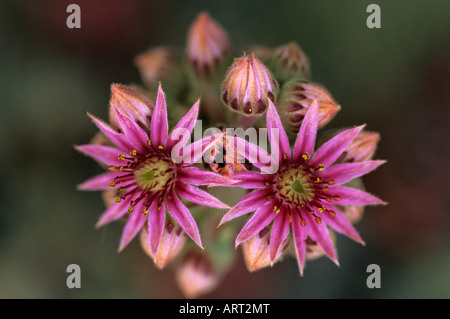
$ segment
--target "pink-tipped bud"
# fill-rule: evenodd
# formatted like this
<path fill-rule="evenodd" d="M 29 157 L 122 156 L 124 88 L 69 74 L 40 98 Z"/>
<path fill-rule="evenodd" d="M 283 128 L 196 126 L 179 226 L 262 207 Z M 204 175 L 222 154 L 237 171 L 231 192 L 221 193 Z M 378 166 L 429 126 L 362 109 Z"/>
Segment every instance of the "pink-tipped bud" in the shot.
<path fill-rule="evenodd" d="M 219 276 L 205 253 L 201 253 L 197 251 L 192 250 L 187 252 L 176 272 L 176 279 L 179 286 L 184 295 L 188 298 L 195 298 L 208 293 L 216 287 L 219 281 Z"/>
<path fill-rule="evenodd" d="M 285 239 L 277 253 L 274 260 L 271 262 L 270 255 L 270 229 L 271 228 L 267 227 L 246 241 L 242 245 L 243 253 L 245 262 L 249 271 L 252 272 L 266 267 L 272 265 L 281 259 L 284 253 L 289 245 L 289 238 Z"/>
<path fill-rule="evenodd" d="M 306 246 L 306 259 L 309 260 L 313 260 L 325 255 L 325 253 L 321 247 L 317 242 L 313 240 L 309 237 L 308 236 L 305 240 Z M 330 229 L 328 231 L 334 247 L 336 252 L 336 237 L 335 232 Z"/>
<path fill-rule="evenodd" d="M 162 234 L 160 242 L 157 249 L 156 254 L 152 253 L 151 244 L 149 239 L 148 226 L 142 228 L 140 239 L 141 241 L 141 245 L 146 253 L 153 259 L 157 267 L 161 269 L 163 268 L 178 255 L 184 246 L 187 236 L 180 226 L 175 224 L 171 219 L 168 219 L 165 224 Z"/>
<path fill-rule="evenodd" d="M 206 76 L 216 69 L 220 62 L 225 58 L 231 47 L 229 38 L 225 30 L 205 12 L 201 12 L 191 26 L 188 35 L 186 52 L 188 62 L 196 73 L 199 75 Z"/>
<path fill-rule="evenodd" d="M 148 130 L 150 123 L 153 110 L 154 104 L 149 98 L 144 95 L 139 93 L 129 86 L 117 84 L 111 84 L 111 94 L 109 114 L 110 123 L 113 128 L 117 130 L 121 128 L 115 112 L 113 106 L 117 108 L 121 113 L 127 116 L 144 128 Z"/>
<path fill-rule="evenodd" d="M 291 42 L 275 49 L 271 57 L 268 62 L 270 68 L 277 80 L 283 83 L 290 79 L 295 78 L 310 79 L 310 64 L 309 60 L 307 56 L 302 50 L 296 42 Z"/>
<path fill-rule="evenodd" d="M 134 62 L 140 73 L 142 79 L 146 86 L 151 87 L 157 84 L 168 77 L 171 70 L 175 64 L 175 56 L 174 52 L 170 48 L 164 47 L 155 47 L 141 53 L 134 58 Z"/>
<path fill-rule="evenodd" d="M 373 159 L 373 157 L 380 139 L 380 135 L 377 132 L 361 131 L 351 143 L 344 151 L 340 157 L 338 158 L 337 162 L 342 163 L 361 162 Z"/>
<path fill-rule="evenodd" d="M 284 125 L 294 134 L 298 133 L 300 127 L 304 117 L 315 99 L 316 100 L 319 108 L 318 123 L 319 128 L 320 128 L 327 124 L 341 108 L 333 99 L 330 93 L 322 86 L 318 84 L 300 80 L 293 80 L 284 84 L 279 97 L 277 105 L 280 110 L 280 114 Z"/>
<path fill-rule="evenodd" d="M 268 107 L 268 98 L 274 103 L 278 90 L 278 86 L 267 67 L 256 58 L 254 54 L 250 57 L 244 54 L 242 57 L 236 58 L 228 70 L 222 85 L 222 100 L 225 105 L 235 111 L 248 116 L 255 115 L 260 115 L 264 113 Z"/>

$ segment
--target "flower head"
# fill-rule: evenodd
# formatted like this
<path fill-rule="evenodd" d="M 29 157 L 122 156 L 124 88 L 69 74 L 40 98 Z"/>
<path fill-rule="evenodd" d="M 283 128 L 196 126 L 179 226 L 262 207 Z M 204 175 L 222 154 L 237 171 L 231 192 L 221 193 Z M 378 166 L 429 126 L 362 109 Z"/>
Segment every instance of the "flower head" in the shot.
<path fill-rule="evenodd" d="M 142 128 L 136 120 L 128 115 L 133 113 L 126 104 L 122 105 L 124 111 L 114 105 L 111 106 L 115 113 L 119 126 L 117 130 L 93 116 L 89 115 L 100 130 L 116 146 L 95 145 L 91 144 L 75 147 L 80 151 L 106 164 L 109 172 L 99 175 L 79 185 L 81 190 L 103 190 L 112 189 L 116 190 L 115 204 L 109 206 L 98 221 L 97 227 L 122 217 L 127 220 L 120 244 L 119 250 L 123 249 L 147 223 L 151 253 L 156 256 L 165 227 L 166 210 L 185 233 L 201 247 L 202 245 L 197 224 L 186 206 L 181 202 L 180 197 L 196 204 L 219 208 L 227 208 L 227 206 L 208 193 L 193 186 L 204 185 L 223 185 L 231 183 L 229 179 L 213 172 L 204 172 L 197 168 L 188 166 L 199 159 L 215 138 L 214 136 L 203 139 L 181 148 L 191 135 L 199 110 L 199 100 L 194 104 L 190 110 L 178 123 L 170 135 L 168 132 L 167 110 L 164 93 L 160 85 L 150 124 L 149 122 Z M 134 106 L 136 106 L 134 99 L 124 98 Z M 182 161 L 176 160 L 174 154 L 182 157 Z M 150 133 L 146 132 L 145 127 L 150 127 Z"/>
<path fill-rule="evenodd" d="M 205 76 L 215 69 L 224 58 L 229 51 L 231 46 L 229 38 L 225 30 L 205 12 L 202 12 L 192 24 L 188 34 L 186 52 L 188 62 L 197 74 Z"/>
<path fill-rule="evenodd" d="M 245 115 L 260 115 L 266 111 L 268 99 L 274 101 L 278 91 L 278 85 L 265 65 L 256 58 L 254 54 L 249 58 L 245 53 L 242 57 L 236 58 L 230 67 L 222 84 L 222 100 L 225 105 L 235 111 Z"/>
<path fill-rule="evenodd" d="M 253 171 L 233 174 L 233 179 L 242 181 L 234 185 L 256 189 L 247 195 L 222 218 L 221 224 L 248 213 L 256 211 L 240 232 L 235 241 L 236 246 L 248 240 L 271 223 L 270 246 L 270 259 L 274 261 L 284 241 L 291 231 L 300 270 L 302 274 L 305 261 L 306 251 L 305 239 L 308 237 L 317 243 L 330 259 L 338 263 L 333 243 L 330 237 L 328 227 L 342 233 L 358 242 L 363 243 L 358 233 L 335 205 L 365 205 L 384 204 L 384 202 L 376 197 L 363 191 L 343 185 L 349 181 L 373 170 L 385 162 L 372 160 L 355 163 L 334 164 L 337 159 L 363 128 L 363 126 L 345 130 L 328 141 L 315 151 L 314 147 L 318 125 L 318 103 L 314 101 L 306 114 L 299 131 L 292 151 L 286 134 L 274 105 L 270 100 L 267 115 L 267 126 L 271 151 L 276 150 L 274 159 L 279 163 L 277 172 L 263 173 L 268 168 L 264 163 L 255 161 L 256 158 L 269 156 L 266 151 L 237 137 L 229 137 L 247 147 L 238 150 L 263 171 L 261 173 Z"/>

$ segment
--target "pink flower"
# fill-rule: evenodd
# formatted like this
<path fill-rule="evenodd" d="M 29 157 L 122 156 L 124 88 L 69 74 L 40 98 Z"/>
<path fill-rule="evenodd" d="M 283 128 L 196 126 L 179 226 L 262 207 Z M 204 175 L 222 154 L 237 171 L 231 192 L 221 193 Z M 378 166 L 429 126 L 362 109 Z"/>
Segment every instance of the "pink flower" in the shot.
<path fill-rule="evenodd" d="M 214 136 L 197 141 L 183 148 L 183 161 L 173 161 L 173 152 L 185 136 L 190 138 L 199 110 L 199 100 L 194 104 L 190 110 L 178 123 L 172 133 L 168 135 L 168 123 L 165 97 L 160 85 L 150 124 L 149 134 L 132 118 L 113 105 L 119 129 L 115 130 L 94 116 L 89 115 L 100 130 L 116 147 L 89 144 L 75 147 L 80 151 L 105 164 L 110 172 L 99 175 L 79 185 L 80 190 L 100 190 L 115 189 L 118 195 L 115 199 L 116 203 L 107 208 L 97 223 L 98 227 L 123 217 L 127 218 L 120 244 L 119 251 L 125 247 L 147 223 L 147 229 L 150 253 L 156 257 L 164 230 L 166 210 L 192 240 L 202 247 L 199 231 L 196 222 L 185 205 L 181 202 L 180 197 L 196 204 L 219 208 L 230 208 L 208 193 L 194 186 L 205 185 L 224 185 L 230 183 L 230 179 L 211 172 L 206 172 L 194 167 L 187 167 L 199 159 L 215 138 Z M 186 133 L 183 137 L 179 135 L 180 131 Z M 122 108 L 126 108 L 125 103 Z"/>
<path fill-rule="evenodd" d="M 318 106 L 316 101 L 313 102 L 302 123 L 292 151 L 285 131 L 273 103 L 269 99 L 269 106 L 267 114 L 267 126 L 271 151 L 276 154 L 274 159 L 278 164 L 278 169 L 275 173 L 269 169 L 266 159 L 269 155 L 266 151 L 237 137 L 228 137 L 236 142 L 238 151 L 263 172 L 251 171 L 233 174 L 233 179 L 241 180 L 236 186 L 256 189 L 248 194 L 221 219 L 221 224 L 248 213 L 256 211 L 237 236 L 235 246 L 248 240 L 267 226 L 271 226 L 270 243 L 270 259 L 274 261 L 286 238 L 291 232 L 300 272 L 302 275 L 307 251 L 305 240 L 308 236 L 311 240 L 316 241 L 329 258 L 338 264 L 337 257 L 328 227 L 351 238 L 360 243 L 365 244 L 352 225 L 335 205 L 365 205 L 386 204 L 381 200 L 366 192 L 343 185 L 348 181 L 368 173 L 386 161 L 370 160 L 361 162 L 334 164 L 337 159 L 363 128 L 362 126 L 343 131 L 322 145 L 318 150 L 314 151 L 318 122 Z"/>

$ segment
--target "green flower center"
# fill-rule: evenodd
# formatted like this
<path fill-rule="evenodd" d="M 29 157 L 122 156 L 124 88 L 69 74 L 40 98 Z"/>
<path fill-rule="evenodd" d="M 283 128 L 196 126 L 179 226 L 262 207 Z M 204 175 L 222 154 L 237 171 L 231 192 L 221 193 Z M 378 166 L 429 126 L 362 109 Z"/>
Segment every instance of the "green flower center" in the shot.
<path fill-rule="evenodd" d="M 171 164 L 168 160 L 155 156 L 154 156 L 147 159 L 142 163 L 140 167 L 135 170 L 134 174 L 136 182 L 142 190 L 149 190 L 155 192 L 161 190 L 165 188 L 168 182 L 174 175 Z"/>
<path fill-rule="evenodd" d="M 303 205 L 312 200 L 314 196 L 313 184 L 310 180 L 309 176 L 302 169 L 298 168 L 290 168 L 280 173 L 278 177 L 278 186 L 279 194 L 285 199 L 289 202 L 294 205 Z"/>

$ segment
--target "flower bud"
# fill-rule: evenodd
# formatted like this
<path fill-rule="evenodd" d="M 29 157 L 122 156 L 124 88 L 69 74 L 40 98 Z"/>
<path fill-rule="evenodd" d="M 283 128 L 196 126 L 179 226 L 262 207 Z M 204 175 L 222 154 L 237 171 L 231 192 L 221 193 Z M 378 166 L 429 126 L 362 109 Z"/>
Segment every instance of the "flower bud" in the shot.
<path fill-rule="evenodd" d="M 297 78 L 310 79 L 310 63 L 308 58 L 296 42 L 291 42 L 287 44 L 279 47 L 275 49 L 272 55 L 267 64 L 270 68 L 274 75 L 277 80 L 283 83 L 290 79 Z"/>
<path fill-rule="evenodd" d="M 318 84 L 299 80 L 293 80 L 284 84 L 281 90 L 277 105 L 280 110 L 280 114 L 284 125 L 293 133 L 298 133 L 300 126 L 307 111 L 312 104 L 314 100 L 316 100 L 319 108 L 318 123 L 319 128 L 320 128 L 327 124 L 340 109 L 341 108 L 333 99 L 328 91 L 322 86 Z"/>
<path fill-rule="evenodd" d="M 289 240 L 287 237 L 280 247 L 273 261 L 271 261 L 270 256 L 270 227 L 267 227 L 243 243 L 242 247 L 243 251 L 244 259 L 248 269 L 251 272 L 261 269 L 273 264 L 278 261 L 279 261 L 289 245 Z"/>
<path fill-rule="evenodd" d="M 342 213 L 351 223 L 355 223 L 359 222 L 362 218 L 364 213 L 364 206 L 351 205 L 347 205 L 345 206 L 339 206 L 339 208 Z"/>
<path fill-rule="evenodd" d="M 380 135 L 375 132 L 361 131 L 351 143 L 350 143 L 336 162 L 340 163 L 363 162 L 372 159 L 376 150 L 377 145 L 380 139 Z"/>
<path fill-rule="evenodd" d="M 260 115 L 265 112 L 268 106 L 268 98 L 274 103 L 278 90 L 278 86 L 267 67 L 256 58 L 254 54 L 250 57 L 244 54 L 241 58 L 236 58 L 231 66 L 228 70 L 224 81 L 222 84 L 222 100 L 225 105 L 235 111 L 245 115 Z"/>
<path fill-rule="evenodd" d="M 154 106 L 153 102 L 147 97 L 139 93 L 135 90 L 128 86 L 117 84 L 111 84 L 111 94 L 109 116 L 111 127 L 117 130 L 121 128 L 115 112 L 113 106 L 117 108 L 122 113 L 127 116 L 142 127 L 148 131 Z"/>
<path fill-rule="evenodd" d="M 166 47 L 155 47 L 141 53 L 134 58 L 134 62 L 140 73 L 142 79 L 146 86 L 151 87 L 155 85 L 160 81 L 165 80 L 169 76 L 170 70 L 174 67 L 175 63 L 175 56 L 174 52 L 170 49 Z"/>
<path fill-rule="evenodd" d="M 305 240 L 306 246 L 306 259 L 309 260 L 313 260 L 325 255 L 325 253 L 319 244 L 308 236 Z M 336 236 L 334 231 L 330 229 L 328 229 L 328 231 L 331 239 L 336 252 Z"/>
<path fill-rule="evenodd" d="M 157 249 L 156 254 L 153 254 L 151 247 L 151 243 L 149 237 L 148 226 L 142 228 L 140 239 L 141 241 L 141 245 L 146 253 L 153 259 L 157 267 L 161 269 L 165 267 L 171 260 L 177 256 L 182 249 L 185 243 L 187 236 L 180 226 L 175 224 L 171 219 L 167 219 L 162 234 L 160 242 Z"/>
<path fill-rule="evenodd" d="M 226 31 L 205 12 L 201 12 L 191 26 L 188 35 L 186 52 L 188 62 L 196 73 L 197 75 L 207 76 L 216 68 L 225 57 L 230 50 L 231 45 Z"/>
<path fill-rule="evenodd" d="M 213 290 L 217 285 L 219 281 L 219 276 L 213 267 L 211 262 L 208 258 L 206 254 L 191 250 L 186 254 L 176 272 L 176 279 L 178 284 L 184 295 L 188 298 L 196 298 Z"/>

